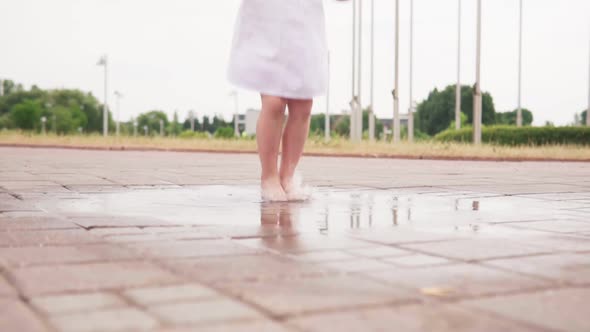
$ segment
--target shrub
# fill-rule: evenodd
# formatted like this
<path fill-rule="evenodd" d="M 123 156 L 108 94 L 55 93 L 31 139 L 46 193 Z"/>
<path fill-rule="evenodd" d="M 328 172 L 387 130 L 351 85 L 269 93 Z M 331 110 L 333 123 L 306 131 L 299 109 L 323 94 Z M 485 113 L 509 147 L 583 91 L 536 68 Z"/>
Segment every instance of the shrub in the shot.
<path fill-rule="evenodd" d="M 585 145 L 590 145 L 590 127 L 528 127 L 500 126 L 482 127 L 482 142 L 494 144 L 515 146 L 520 145 L 539 145 L 562 144 Z M 435 136 L 435 141 L 448 142 L 472 142 L 473 132 L 472 127 L 466 127 L 459 130 L 447 130 L 440 133 Z"/>
<path fill-rule="evenodd" d="M 184 139 L 197 138 L 210 138 L 210 134 L 207 132 L 201 132 L 197 131 L 185 130 L 179 136 L 179 137 Z"/>
<path fill-rule="evenodd" d="M 226 139 L 233 138 L 234 136 L 234 129 L 230 127 L 220 127 L 215 131 L 214 136 L 216 138 L 222 138 Z"/>

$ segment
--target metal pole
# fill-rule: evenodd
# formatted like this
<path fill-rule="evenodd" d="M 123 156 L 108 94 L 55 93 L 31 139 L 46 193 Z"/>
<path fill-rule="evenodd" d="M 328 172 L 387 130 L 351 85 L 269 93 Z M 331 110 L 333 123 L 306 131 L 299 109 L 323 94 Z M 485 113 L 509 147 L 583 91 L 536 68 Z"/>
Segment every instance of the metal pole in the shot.
<path fill-rule="evenodd" d="M 413 143 L 414 135 L 414 126 L 413 103 L 413 41 L 414 33 L 413 35 L 414 23 L 414 14 L 413 10 L 414 6 L 414 1 L 410 0 L 410 72 L 409 93 L 410 101 L 408 115 L 408 141 Z"/>
<path fill-rule="evenodd" d="M 120 134 L 120 100 L 122 96 L 122 95 L 119 91 L 115 91 L 115 95 L 117 99 L 117 108 L 116 113 L 117 111 L 116 118 L 117 118 L 116 123 L 116 136 L 118 137 Z"/>
<path fill-rule="evenodd" d="M 106 54 L 104 57 L 104 92 L 105 98 L 103 108 L 103 135 L 104 137 L 108 136 L 108 58 Z"/>
<path fill-rule="evenodd" d="M 371 40 L 370 44 L 371 49 L 370 72 L 370 98 L 369 121 L 368 128 L 369 126 L 369 140 L 375 140 L 375 128 L 374 105 L 374 0 L 371 0 Z"/>
<path fill-rule="evenodd" d="M 458 43 L 457 48 L 458 46 L 457 55 L 457 84 L 456 89 L 455 112 L 455 129 L 458 130 L 461 128 L 461 94 L 462 90 L 461 83 L 461 22 L 462 14 L 461 16 L 462 8 L 462 0 L 458 0 Z"/>
<path fill-rule="evenodd" d="M 331 78 L 330 71 L 330 53 L 328 53 L 328 80 L 327 84 L 326 101 L 325 123 L 325 141 L 329 143 L 331 135 L 330 132 L 330 76 Z"/>
<path fill-rule="evenodd" d="M 238 92 L 236 91 L 234 96 L 235 100 L 235 111 L 234 130 L 235 136 L 238 137 L 240 136 L 238 123 L 239 119 L 239 99 Z"/>
<path fill-rule="evenodd" d="M 134 137 L 138 136 L 137 135 L 138 127 L 138 123 L 136 119 L 135 118 L 133 122 L 134 132 Z"/>
<path fill-rule="evenodd" d="M 588 68 L 589 72 L 588 83 L 588 106 L 586 112 L 586 125 L 589 126 L 590 126 L 590 37 L 589 40 L 589 59 Z"/>
<path fill-rule="evenodd" d="M 350 126 L 350 139 L 354 142 L 356 139 L 356 108 L 355 104 L 356 96 L 356 53 L 357 49 L 356 42 L 356 34 L 357 30 L 356 23 L 357 13 L 356 15 L 357 5 L 357 0 L 353 0 L 352 4 L 353 6 L 352 16 L 353 14 L 352 23 L 353 28 L 352 33 L 352 96 L 351 103 Z"/>
<path fill-rule="evenodd" d="M 393 92 L 394 104 L 393 131 L 393 142 L 398 143 L 401 137 L 400 128 L 399 103 L 399 0 L 396 0 L 395 9 L 395 29 L 396 27 L 395 36 L 395 80 L 394 85 L 395 87 Z"/>
<path fill-rule="evenodd" d="M 189 118 L 190 122 L 191 132 L 194 132 L 195 131 L 194 118 L 194 111 L 190 110 L 192 111 L 189 111 Z"/>
<path fill-rule="evenodd" d="M 357 82 L 358 98 L 358 105 L 357 120 L 356 124 L 357 128 L 357 141 L 362 141 L 363 131 L 363 119 L 362 94 L 362 39 L 363 23 L 362 4 L 362 0 L 358 0 L 359 2 L 359 14 L 358 35 L 359 33 L 358 42 L 358 71 Z"/>
<path fill-rule="evenodd" d="M 477 0 L 477 41 L 476 64 L 476 82 L 475 87 L 473 124 L 474 144 L 481 144 L 481 137 L 482 115 L 482 99 L 480 82 L 481 48 L 481 0 Z"/>
<path fill-rule="evenodd" d="M 522 75 L 522 35 L 523 13 L 523 1 L 519 0 L 520 11 L 519 26 L 519 45 L 518 80 L 518 95 L 517 118 L 517 127 L 522 127 L 523 123 L 521 103 L 521 97 Z"/>
<path fill-rule="evenodd" d="M 160 127 L 160 136 L 164 136 L 164 122 L 161 118 L 159 121 Z"/>

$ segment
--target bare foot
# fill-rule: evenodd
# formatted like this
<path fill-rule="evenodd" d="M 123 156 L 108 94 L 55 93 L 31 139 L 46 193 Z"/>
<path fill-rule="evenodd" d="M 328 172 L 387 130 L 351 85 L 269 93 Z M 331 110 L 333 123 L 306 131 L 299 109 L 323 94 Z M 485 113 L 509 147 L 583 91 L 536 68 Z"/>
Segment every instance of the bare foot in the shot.
<path fill-rule="evenodd" d="M 263 202 L 264 201 L 276 202 L 281 201 L 287 201 L 287 196 L 279 180 L 280 179 L 269 179 L 261 181 L 261 190 Z"/>
<path fill-rule="evenodd" d="M 282 178 L 281 181 L 282 188 L 283 188 L 289 201 L 304 201 L 309 199 L 310 195 L 309 188 L 305 188 L 302 184 L 301 177 L 296 175 L 292 178 Z"/>

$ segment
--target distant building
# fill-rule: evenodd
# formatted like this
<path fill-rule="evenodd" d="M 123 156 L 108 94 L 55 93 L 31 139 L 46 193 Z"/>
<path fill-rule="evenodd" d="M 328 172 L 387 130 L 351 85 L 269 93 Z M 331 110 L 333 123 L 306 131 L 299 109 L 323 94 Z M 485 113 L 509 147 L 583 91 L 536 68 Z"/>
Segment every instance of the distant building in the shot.
<path fill-rule="evenodd" d="M 382 118 L 377 120 L 383 124 L 384 128 L 384 132 L 389 133 L 391 133 L 393 126 L 393 119 L 391 118 Z M 400 114 L 400 123 L 401 127 L 407 127 L 409 118 L 408 114 Z"/>
<path fill-rule="evenodd" d="M 245 114 L 238 114 L 238 128 L 241 134 L 254 135 L 256 134 L 256 127 L 258 119 L 260 114 L 260 110 L 252 109 L 248 109 Z"/>

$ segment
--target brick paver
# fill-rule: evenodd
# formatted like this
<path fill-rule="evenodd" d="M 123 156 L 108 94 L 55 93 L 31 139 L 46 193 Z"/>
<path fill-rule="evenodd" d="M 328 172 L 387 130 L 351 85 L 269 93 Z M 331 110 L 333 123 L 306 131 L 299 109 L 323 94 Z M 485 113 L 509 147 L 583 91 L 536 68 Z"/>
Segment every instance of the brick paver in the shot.
<path fill-rule="evenodd" d="M 258 161 L 255 155 L 0 148 L 0 331 L 271 331 L 474 331 L 589 331 L 587 309 L 590 299 L 590 163 L 490 162 L 324 158 L 304 158 L 300 169 L 314 192 L 310 202 L 272 204 L 259 202 Z"/>

